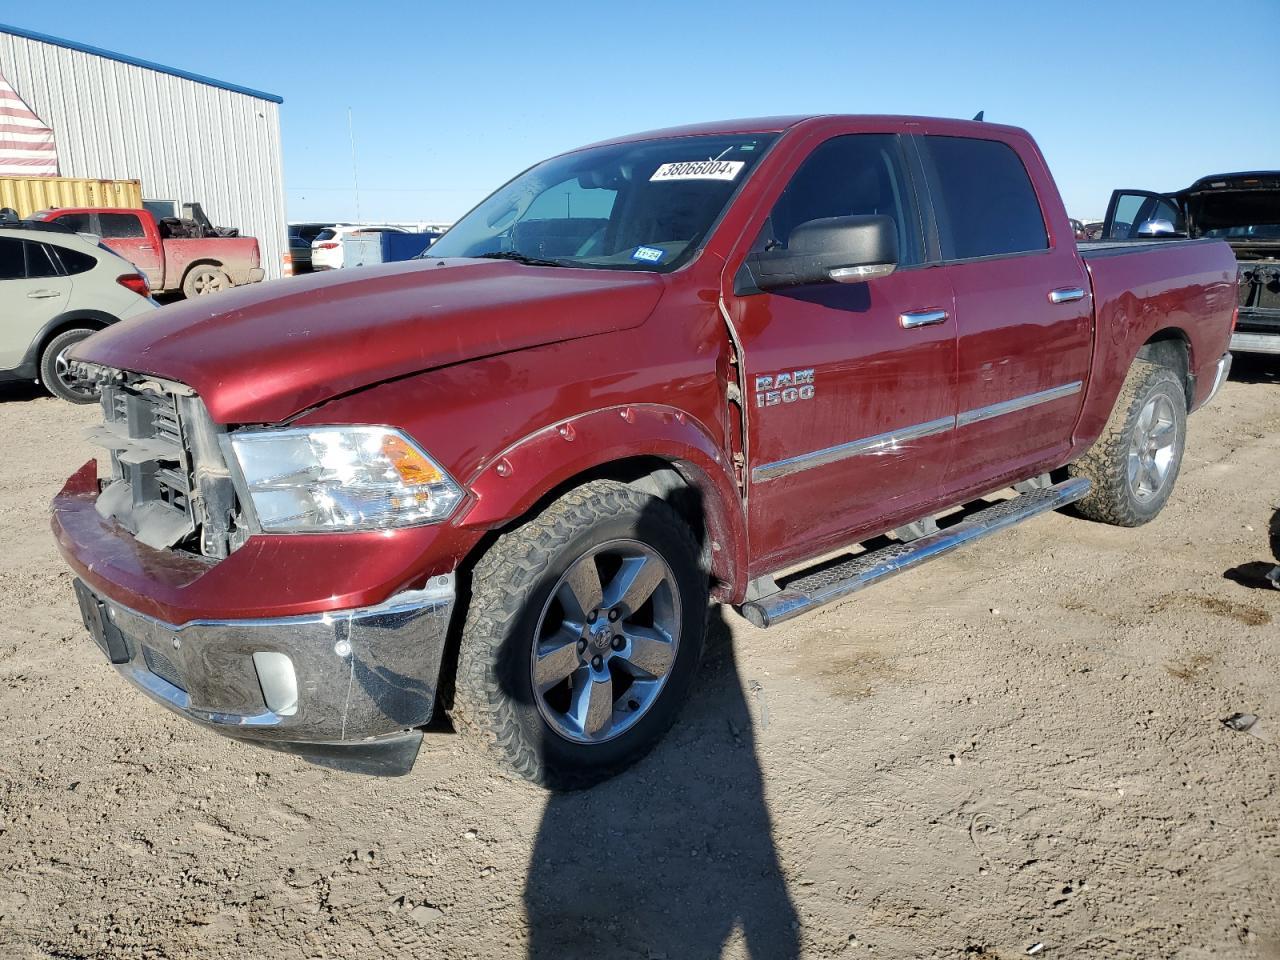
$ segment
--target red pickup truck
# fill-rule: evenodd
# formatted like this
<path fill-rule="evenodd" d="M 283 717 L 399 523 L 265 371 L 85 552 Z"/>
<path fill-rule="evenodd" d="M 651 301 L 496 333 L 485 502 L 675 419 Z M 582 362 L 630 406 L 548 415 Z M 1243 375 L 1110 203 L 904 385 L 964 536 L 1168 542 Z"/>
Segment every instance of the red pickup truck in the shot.
<path fill-rule="evenodd" d="M 105 422 L 94 435 L 111 452 L 106 480 L 87 462 L 53 501 L 53 524 L 89 632 L 121 673 L 161 704 L 214 731 L 349 769 L 404 773 L 436 708 L 520 775 L 558 788 L 586 785 L 631 764 L 660 738 L 695 687 L 709 598 L 735 607 L 766 628 L 1020 521 L 1070 504 L 1086 518 L 1133 527 L 1154 518 L 1170 496 L 1184 451 L 1187 414 L 1209 401 L 1227 374 L 1237 266 L 1224 242 L 1078 244 L 1040 151 L 1024 130 L 982 123 L 901 117 L 827 116 L 728 122 L 641 134 L 566 153 L 530 168 L 480 204 L 415 262 L 301 278 L 288 285 L 172 307 L 95 334 L 74 353 L 102 385 Z"/>
<path fill-rule="evenodd" d="M 152 292 L 181 291 L 190 298 L 260 281 L 264 278 L 257 239 L 249 237 L 183 237 L 168 235 L 149 211 L 138 209 L 59 208 L 37 212 L 32 218 L 59 223 L 75 231 L 100 236 L 104 245 L 131 262 L 146 277 Z"/>

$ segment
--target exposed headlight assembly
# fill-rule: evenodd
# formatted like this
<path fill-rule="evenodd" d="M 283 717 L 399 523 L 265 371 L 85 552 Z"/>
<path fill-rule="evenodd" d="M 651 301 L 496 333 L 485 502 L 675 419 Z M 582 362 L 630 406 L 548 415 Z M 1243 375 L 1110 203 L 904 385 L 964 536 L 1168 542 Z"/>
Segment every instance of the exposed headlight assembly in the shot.
<path fill-rule="evenodd" d="M 448 517 L 464 495 L 460 486 L 404 433 L 387 427 L 365 426 L 319 427 L 236 431 L 229 438 L 260 525 L 264 532 L 330 531 L 398 528 L 437 522 Z"/>

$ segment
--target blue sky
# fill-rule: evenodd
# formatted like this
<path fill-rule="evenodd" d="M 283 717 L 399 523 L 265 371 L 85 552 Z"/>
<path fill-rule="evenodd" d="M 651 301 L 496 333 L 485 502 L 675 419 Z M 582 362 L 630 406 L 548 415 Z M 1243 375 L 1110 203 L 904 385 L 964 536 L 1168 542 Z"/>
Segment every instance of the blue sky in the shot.
<path fill-rule="evenodd" d="M 1280 167 L 1280 127 L 1271 94 L 1242 80 L 1275 75 L 1274 59 L 1250 31 L 1280 24 L 1280 0 L 1233 3 L 1229 8 L 1178 2 L 855 3 L 757 2 L 538 3 L 230 0 L 187 6 L 128 0 L 67 0 L 46 4 L 0 0 L 0 21 L 110 49 L 281 95 L 287 209 L 292 220 L 351 219 L 355 214 L 346 108 L 354 110 L 363 219 L 453 219 L 517 171 L 553 153 L 618 134 L 708 119 L 813 112 L 907 113 L 968 117 L 983 108 L 988 119 L 1029 128 L 1044 150 L 1073 217 L 1100 216 L 1113 186 L 1176 189 L 1209 172 Z"/>

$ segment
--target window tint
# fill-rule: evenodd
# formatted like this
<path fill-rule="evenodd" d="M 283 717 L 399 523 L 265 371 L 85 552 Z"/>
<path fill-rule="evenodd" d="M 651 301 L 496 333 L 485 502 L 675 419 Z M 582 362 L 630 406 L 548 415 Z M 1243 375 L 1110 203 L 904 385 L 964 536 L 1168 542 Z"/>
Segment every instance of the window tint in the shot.
<path fill-rule="evenodd" d="M 60 272 L 55 261 L 51 257 L 49 249 L 46 245 L 38 242 L 28 241 L 26 245 L 27 265 L 27 275 L 29 279 L 52 277 L 58 276 Z"/>
<path fill-rule="evenodd" d="M 91 213 L 75 213 L 56 216 L 55 222 L 75 232 L 95 233 L 96 229 L 91 222 Z"/>
<path fill-rule="evenodd" d="M 958 137 L 924 136 L 923 140 L 932 165 L 933 195 L 945 259 L 961 259 L 1035 251 L 1048 248 L 1047 236 L 1038 200 L 1024 166 L 1013 149 L 1003 142 Z"/>
<path fill-rule="evenodd" d="M 890 216 L 897 226 L 900 265 L 918 264 L 923 260 L 918 219 L 897 136 L 889 134 L 859 134 L 838 137 L 822 143 L 805 160 L 777 201 L 755 245 L 755 249 L 786 247 L 791 233 L 797 226 L 815 219 L 840 216 L 879 214 Z"/>
<path fill-rule="evenodd" d="M 65 247 L 55 247 L 52 252 L 60 259 L 66 274 L 73 275 L 83 273 L 93 269 L 98 262 L 96 258 L 86 252 Z"/>
<path fill-rule="evenodd" d="M 145 234 L 139 216 L 132 214 L 108 213 L 100 213 L 99 220 L 101 235 L 105 238 L 144 238 Z"/>
<path fill-rule="evenodd" d="M 0 280 L 24 279 L 26 275 L 25 269 L 24 244 L 21 239 L 0 237 Z"/>

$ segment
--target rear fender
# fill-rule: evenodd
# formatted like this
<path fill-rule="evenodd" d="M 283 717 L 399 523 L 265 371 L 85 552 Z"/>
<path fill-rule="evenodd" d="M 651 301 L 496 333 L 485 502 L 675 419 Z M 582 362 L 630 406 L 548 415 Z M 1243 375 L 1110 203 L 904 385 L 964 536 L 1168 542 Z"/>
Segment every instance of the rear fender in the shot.
<path fill-rule="evenodd" d="M 503 525 L 529 512 L 548 494 L 576 478 L 638 456 L 659 458 L 670 463 L 701 496 L 713 575 L 729 586 L 729 594 L 736 598 L 745 591 L 747 560 L 745 517 L 737 488 L 725 455 L 704 425 L 682 411 L 663 405 L 637 404 L 605 408 L 552 424 L 516 442 L 480 467 L 466 484 L 474 498 L 472 506 L 459 521 L 462 526 L 491 528 Z"/>

